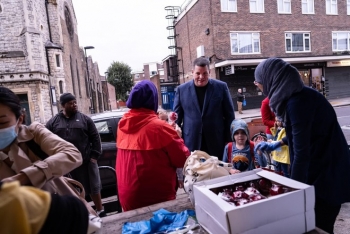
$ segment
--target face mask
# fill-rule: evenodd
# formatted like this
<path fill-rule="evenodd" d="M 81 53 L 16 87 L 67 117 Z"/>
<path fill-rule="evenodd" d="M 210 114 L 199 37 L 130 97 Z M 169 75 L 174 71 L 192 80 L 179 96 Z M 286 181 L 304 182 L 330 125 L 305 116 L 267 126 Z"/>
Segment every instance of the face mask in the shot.
<path fill-rule="evenodd" d="M 16 139 L 17 135 L 16 130 L 15 132 L 16 125 L 17 127 L 18 120 L 17 123 L 14 125 L 4 129 L 0 129 L 0 151 L 8 146 Z"/>

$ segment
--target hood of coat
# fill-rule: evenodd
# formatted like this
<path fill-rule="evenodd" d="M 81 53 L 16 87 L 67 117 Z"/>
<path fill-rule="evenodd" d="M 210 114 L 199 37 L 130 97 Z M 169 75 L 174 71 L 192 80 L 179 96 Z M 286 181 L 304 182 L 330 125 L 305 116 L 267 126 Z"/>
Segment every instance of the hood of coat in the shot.
<path fill-rule="evenodd" d="M 129 133 L 130 134 L 138 132 L 151 121 L 157 119 L 158 119 L 158 117 L 154 111 L 149 109 L 143 108 L 139 108 L 141 109 L 132 109 L 128 112 L 124 114 L 123 118 L 119 121 L 118 126 L 119 130 L 125 133 Z M 163 121 L 159 119 L 160 123 L 161 123 L 165 122 Z"/>

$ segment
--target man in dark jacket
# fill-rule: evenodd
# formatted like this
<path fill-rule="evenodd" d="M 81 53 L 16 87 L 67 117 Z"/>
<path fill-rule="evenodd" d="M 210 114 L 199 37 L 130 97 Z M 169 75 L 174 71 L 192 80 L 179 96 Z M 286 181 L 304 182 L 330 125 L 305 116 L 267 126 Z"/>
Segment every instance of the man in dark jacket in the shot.
<path fill-rule="evenodd" d="M 238 89 L 237 98 L 237 102 L 239 114 L 243 114 L 242 109 L 243 101 L 245 97 L 243 94 L 242 89 Z"/>
<path fill-rule="evenodd" d="M 78 111 L 76 100 L 75 96 L 70 93 L 63 93 L 60 98 L 60 102 L 63 110 L 47 122 L 46 126 L 49 130 L 65 140 L 71 143 L 81 152 L 83 159 L 83 164 L 79 167 L 70 172 L 70 175 L 84 186 L 86 193 L 89 193 L 96 207 L 97 213 L 101 218 L 106 215 L 103 209 L 102 204 L 100 191 L 101 189 L 101 185 L 99 171 L 97 161 L 101 154 L 102 149 L 100 137 L 95 125 L 91 119 L 91 118 Z"/>
<path fill-rule="evenodd" d="M 230 141 L 230 124 L 235 117 L 234 113 L 234 109 L 230 93 L 226 83 L 215 79 L 209 79 L 209 60 L 203 57 L 195 59 L 193 65 L 193 80 L 183 84 L 178 87 L 176 93 L 174 103 L 174 110 L 178 115 L 177 124 L 182 127 L 183 138 L 187 147 L 192 151 L 197 150 L 201 150 L 206 152 L 211 155 L 216 156 L 221 159 L 224 151 L 225 144 Z"/>

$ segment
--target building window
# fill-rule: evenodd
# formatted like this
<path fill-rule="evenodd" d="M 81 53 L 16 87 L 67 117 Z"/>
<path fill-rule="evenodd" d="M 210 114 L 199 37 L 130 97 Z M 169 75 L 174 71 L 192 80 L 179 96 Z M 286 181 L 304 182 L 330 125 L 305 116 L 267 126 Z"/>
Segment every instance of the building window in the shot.
<path fill-rule="evenodd" d="M 221 11 L 224 12 L 237 12 L 237 0 L 221 0 Z"/>
<path fill-rule="evenodd" d="M 253 13 L 264 13 L 264 0 L 252 0 L 248 1 L 250 2 L 250 12 Z"/>
<path fill-rule="evenodd" d="M 74 36 L 74 27 L 72 21 L 70 12 L 68 8 L 69 7 L 65 7 L 65 12 L 64 10 L 65 15 L 65 19 L 68 32 L 69 35 L 71 40 L 73 40 Z"/>
<path fill-rule="evenodd" d="M 278 13 L 291 13 L 291 0 L 278 0 Z"/>
<path fill-rule="evenodd" d="M 63 81 L 59 81 L 59 90 L 60 94 L 63 94 L 64 93 L 63 88 Z"/>
<path fill-rule="evenodd" d="M 312 14 L 316 13 L 314 11 L 314 0 L 302 0 L 302 13 L 305 14 Z"/>
<path fill-rule="evenodd" d="M 337 0 L 326 0 L 326 14 L 330 14 L 333 15 L 338 14 L 337 9 Z"/>
<path fill-rule="evenodd" d="M 333 51 L 343 51 L 350 50 L 350 31 L 346 31 L 348 32 L 333 32 L 332 35 L 332 47 Z"/>
<path fill-rule="evenodd" d="M 347 0 L 347 15 L 350 15 L 350 0 Z"/>
<path fill-rule="evenodd" d="M 76 59 L 76 70 L 77 74 L 78 88 L 79 97 L 82 97 L 81 92 L 81 91 L 80 76 L 78 67 L 78 63 Z"/>
<path fill-rule="evenodd" d="M 310 42 L 310 33 L 285 33 L 286 47 L 286 52 L 309 52 L 311 51 Z"/>
<path fill-rule="evenodd" d="M 232 32 L 231 34 L 230 32 L 231 46 L 231 54 L 247 54 L 260 53 L 260 33 L 254 32 Z"/>
<path fill-rule="evenodd" d="M 58 54 L 55 55 L 56 63 L 56 67 L 59 68 L 61 67 L 60 55 Z"/>

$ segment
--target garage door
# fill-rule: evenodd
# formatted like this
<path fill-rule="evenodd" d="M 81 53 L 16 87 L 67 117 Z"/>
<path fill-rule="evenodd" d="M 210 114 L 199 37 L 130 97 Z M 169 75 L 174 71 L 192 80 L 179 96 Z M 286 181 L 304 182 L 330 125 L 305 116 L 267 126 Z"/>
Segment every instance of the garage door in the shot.
<path fill-rule="evenodd" d="M 350 67 L 332 67 L 330 68 L 326 68 L 325 71 L 325 77 L 328 84 L 328 92 L 327 99 L 335 99 L 339 98 L 350 97 Z"/>

